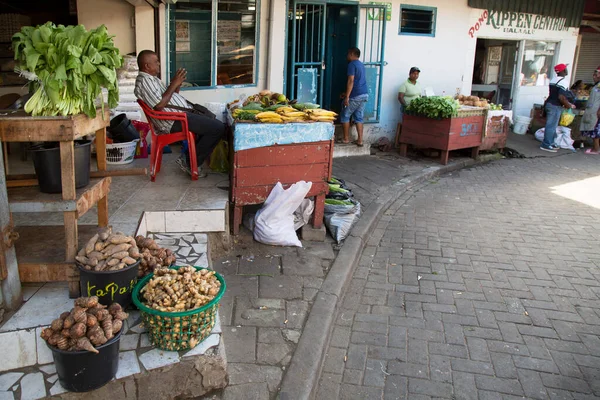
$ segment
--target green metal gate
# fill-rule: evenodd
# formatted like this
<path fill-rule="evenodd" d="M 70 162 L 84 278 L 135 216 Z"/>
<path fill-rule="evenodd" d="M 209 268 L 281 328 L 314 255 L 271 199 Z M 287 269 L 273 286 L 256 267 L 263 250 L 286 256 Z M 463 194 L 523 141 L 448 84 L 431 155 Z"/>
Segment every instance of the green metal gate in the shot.
<path fill-rule="evenodd" d="M 365 66 L 365 73 L 369 90 L 369 99 L 365 107 L 365 123 L 378 123 L 380 119 L 382 92 L 383 74 L 385 65 L 384 56 L 386 25 L 387 14 L 385 5 L 360 5 L 360 19 L 357 46 L 361 51 L 361 60 Z"/>
<path fill-rule="evenodd" d="M 290 58 L 289 79 L 291 83 L 290 92 L 290 98 L 294 98 L 301 102 L 320 103 L 323 97 L 323 86 L 325 63 L 325 50 L 326 4 L 299 0 L 294 0 L 290 11 L 291 27 L 291 47 L 287 56 Z"/>

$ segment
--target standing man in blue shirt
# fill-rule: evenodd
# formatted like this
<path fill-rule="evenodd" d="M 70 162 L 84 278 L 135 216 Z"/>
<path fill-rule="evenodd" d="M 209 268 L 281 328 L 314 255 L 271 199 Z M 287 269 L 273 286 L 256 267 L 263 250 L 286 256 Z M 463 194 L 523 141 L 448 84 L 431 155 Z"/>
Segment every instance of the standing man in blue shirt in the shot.
<path fill-rule="evenodd" d="M 349 48 L 347 55 L 348 64 L 347 73 L 347 87 L 344 95 L 343 106 L 340 118 L 343 128 L 343 143 L 349 143 L 350 119 L 352 117 L 356 125 L 358 137 L 355 143 L 358 147 L 363 147 L 363 126 L 364 110 L 368 97 L 368 91 L 365 74 L 365 68 L 362 62 L 359 60 L 361 52 L 358 48 Z"/>

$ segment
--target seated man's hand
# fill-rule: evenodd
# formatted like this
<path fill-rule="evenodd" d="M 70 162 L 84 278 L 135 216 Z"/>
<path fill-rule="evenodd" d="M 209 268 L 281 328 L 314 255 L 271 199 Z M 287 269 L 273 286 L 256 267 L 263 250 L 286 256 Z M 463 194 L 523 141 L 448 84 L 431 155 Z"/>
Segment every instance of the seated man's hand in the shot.
<path fill-rule="evenodd" d="M 187 71 L 183 68 L 179 68 L 181 69 L 178 69 L 175 75 L 172 80 L 172 82 L 177 86 L 175 87 L 180 87 L 184 81 L 185 81 L 187 76 Z"/>

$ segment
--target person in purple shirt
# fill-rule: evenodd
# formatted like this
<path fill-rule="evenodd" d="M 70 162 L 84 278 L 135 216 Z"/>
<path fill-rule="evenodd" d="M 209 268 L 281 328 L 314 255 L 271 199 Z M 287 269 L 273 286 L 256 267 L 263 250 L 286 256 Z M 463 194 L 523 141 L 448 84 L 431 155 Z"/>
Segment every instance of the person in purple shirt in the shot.
<path fill-rule="evenodd" d="M 359 147 L 363 147 L 363 131 L 364 109 L 368 99 L 368 89 L 365 74 L 365 68 L 362 62 L 359 60 L 361 53 L 358 48 L 349 48 L 347 55 L 348 64 L 347 73 L 347 85 L 345 94 L 343 96 L 343 107 L 340 118 L 343 128 L 343 143 L 349 143 L 350 119 L 352 118 L 356 125 L 358 137 L 354 143 Z"/>

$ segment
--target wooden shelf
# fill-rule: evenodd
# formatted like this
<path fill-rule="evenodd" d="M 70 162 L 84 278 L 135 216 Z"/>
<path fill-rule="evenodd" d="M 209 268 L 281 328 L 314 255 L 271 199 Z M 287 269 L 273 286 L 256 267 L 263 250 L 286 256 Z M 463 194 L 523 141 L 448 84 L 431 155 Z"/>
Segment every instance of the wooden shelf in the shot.
<path fill-rule="evenodd" d="M 105 197 L 110 191 L 111 176 L 99 179 L 91 179 L 89 185 L 76 191 L 76 200 L 62 200 L 62 194 L 48 194 L 40 192 L 39 187 L 10 188 L 7 190 L 10 209 L 11 212 L 20 212 L 24 213 L 35 212 L 77 212 L 77 218 L 81 217 L 101 199 Z"/>
<path fill-rule="evenodd" d="M 108 107 L 105 107 L 104 114 L 100 108 L 98 108 L 96 118 L 92 119 L 88 118 L 85 114 L 80 114 L 64 117 L 60 116 L 50 117 L 34 117 L 27 115 L 24 111 L 4 110 L 9 114 L 0 116 L 0 140 L 6 142 L 22 142 L 43 141 L 47 142 L 62 141 L 73 141 L 97 131 L 103 129 L 108 125 L 110 120 Z"/>
<path fill-rule="evenodd" d="M 21 236 L 15 243 L 20 278 L 21 282 L 47 282 L 68 281 L 68 275 L 74 266 L 74 262 L 65 262 L 65 226 L 19 226 L 14 229 Z M 80 248 L 98 231 L 98 227 L 94 225 L 78 225 L 78 240 L 77 247 Z"/>

